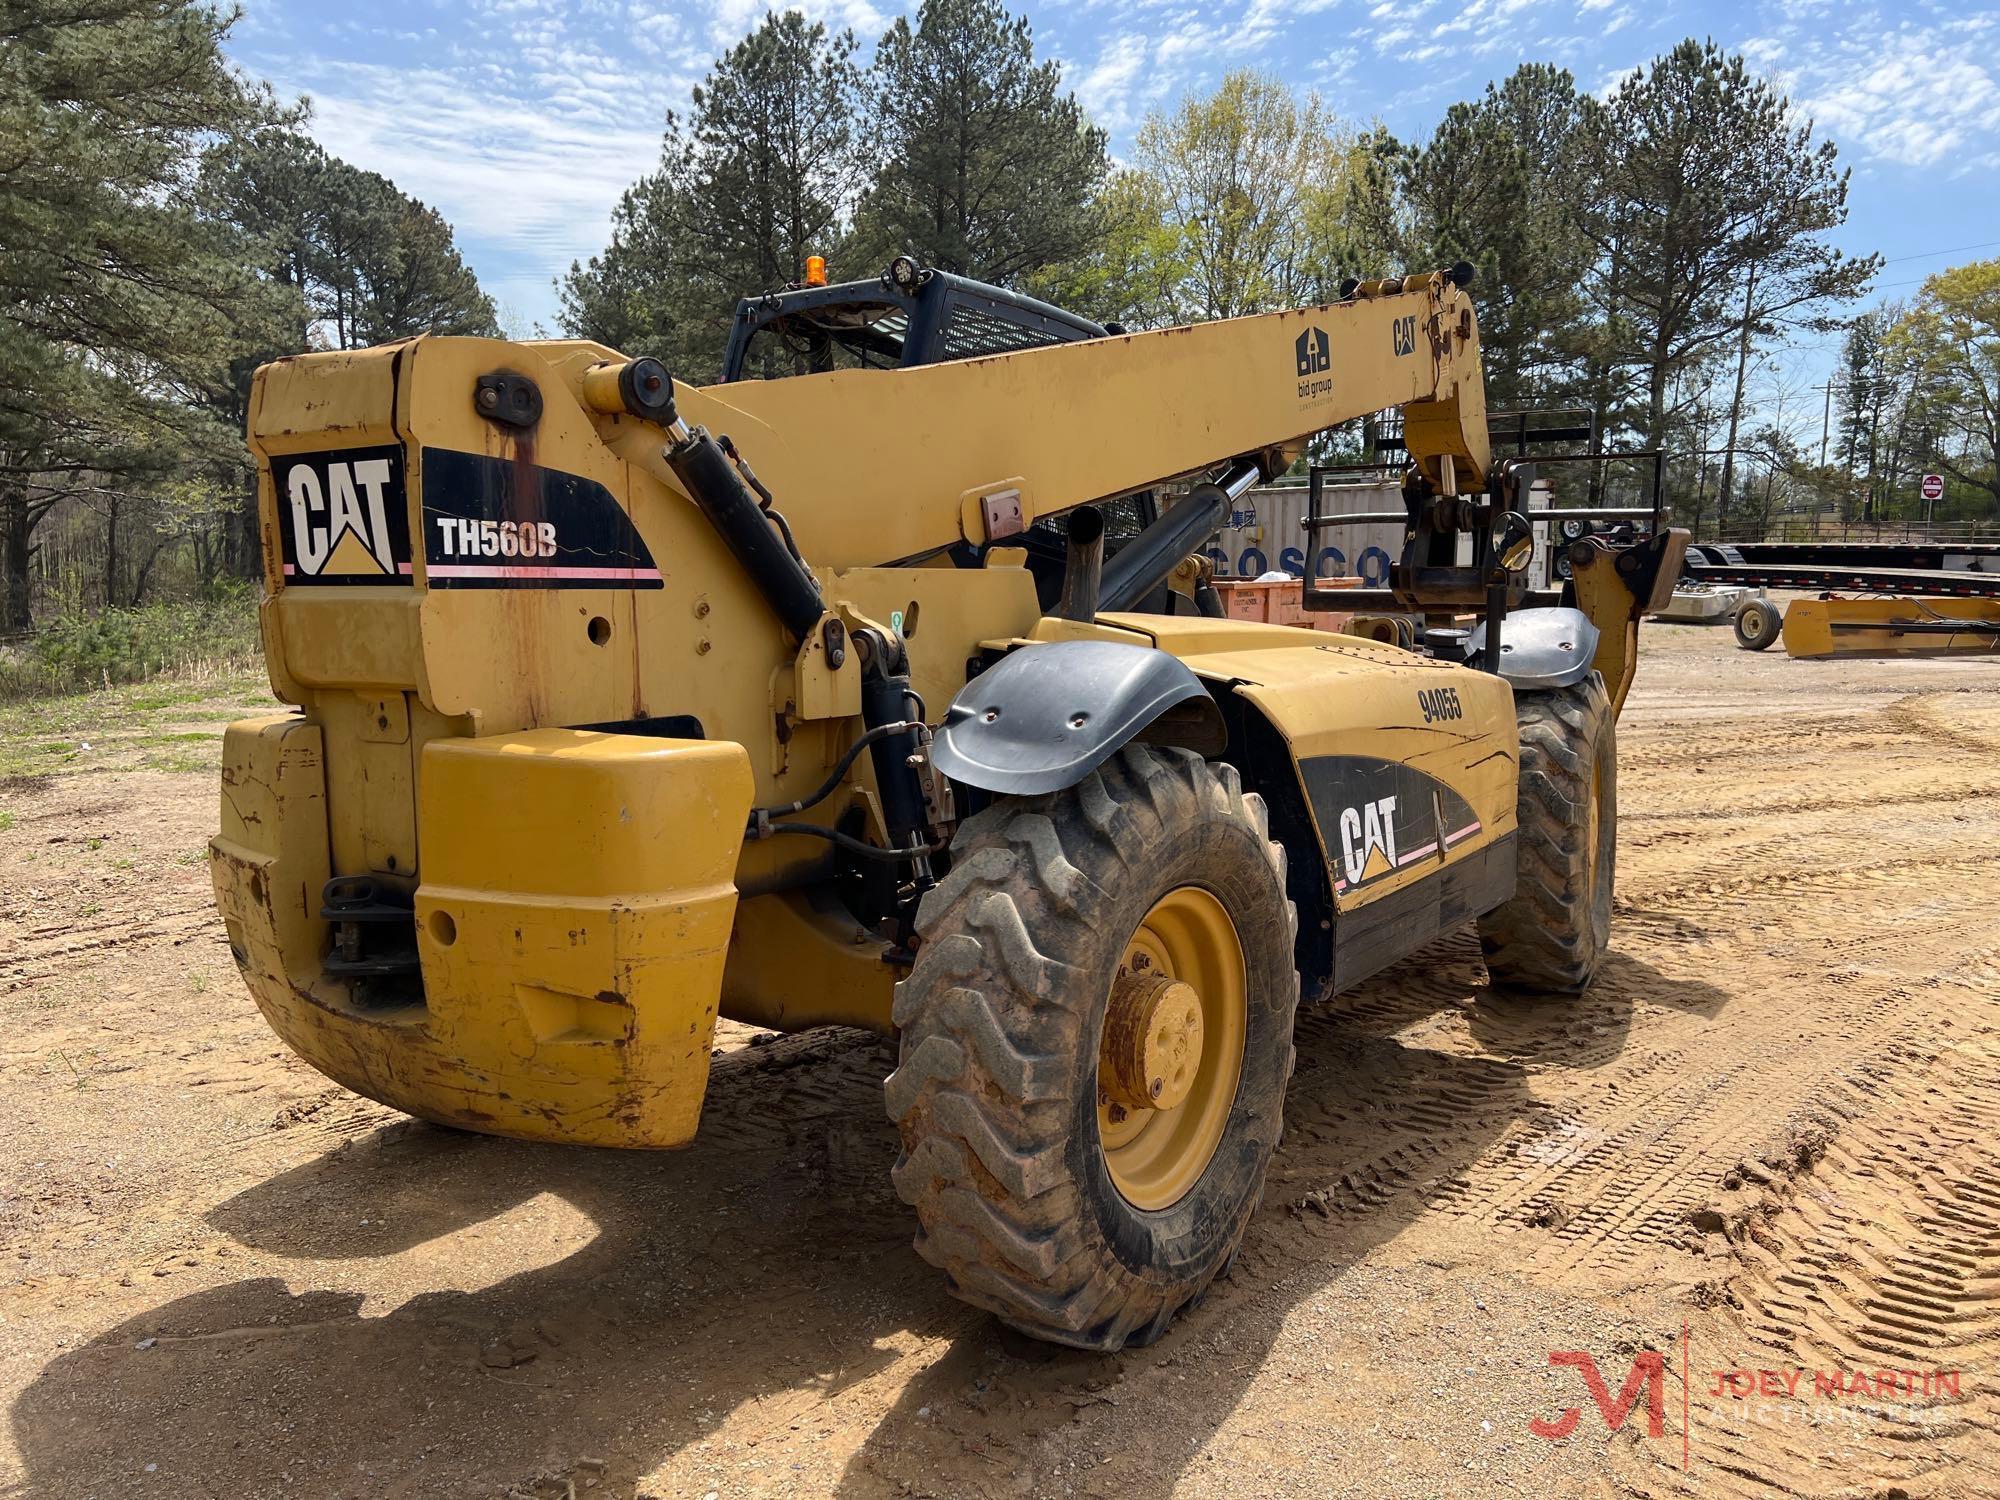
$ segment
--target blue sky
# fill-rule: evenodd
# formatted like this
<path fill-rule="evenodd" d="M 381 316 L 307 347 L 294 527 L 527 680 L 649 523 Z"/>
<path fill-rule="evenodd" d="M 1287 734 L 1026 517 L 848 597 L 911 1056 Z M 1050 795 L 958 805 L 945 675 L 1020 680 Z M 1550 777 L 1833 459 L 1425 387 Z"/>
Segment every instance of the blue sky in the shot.
<path fill-rule="evenodd" d="M 1040 54 L 1061 59 L 1067 79 L 1122 153 L 1147 112 L 1240 66 L 1260 67 L 1320 96 L 1350 120 L 1380 120 L 1405 140 L 1425 137 L 1446 107 L 1527 59 L 1560 62 L 1596 91 L 1684 36 L 1713 36 L 1773 77 L 1837 144 L 1854 175 L 1844 248 L 1892 256 L 1880 279 L 1882 297 L 1908 297 L 1926 272 L 2000 248 L 2000 10 L 1916 0 L 1874 6 L 1814 0 L 1302 0 L 1085 0 L 1085 4 L 1027 5 Z M 298 0 L 249 0 L 232 49 L 244 67 L 313 102 L 312 132 L 336 155 L 383 174 L 444 212 L 512 332 L 554 322 L 553 277 L 601 246 L 618 192 L 656 162 L 663 112 L 680 107 L 717 52 L 742 36 L 767 8 L 760 0 L 358 0 L 339 8 Z M 898 8 L 869 0 L 812 0 L 795 8 L 858 32 L 865 54 Z M 1830 350 L 1798 349 L 1796 366 L 1821 366 Z"/>

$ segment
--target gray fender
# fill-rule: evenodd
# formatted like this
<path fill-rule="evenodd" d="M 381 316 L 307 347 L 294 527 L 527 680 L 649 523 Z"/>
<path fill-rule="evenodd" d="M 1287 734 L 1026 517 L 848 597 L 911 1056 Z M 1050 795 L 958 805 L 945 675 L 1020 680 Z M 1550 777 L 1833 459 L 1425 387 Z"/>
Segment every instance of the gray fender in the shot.
<path fill-rule="evenodd" d="M 1561 689 L 1581 681 L 1590 673 L 1599 641 L 1599 630 L 1580 609 L 1565 607 L 1543 607 L 1518 610 L 1507 615 L 1502 626 L 1500 675 L 1519 689 Z M 1482 621 L 1468 640 L 1465 660 L 1477 664 L 1485 647 L 1486 624 Z"/>
<path fill-rule="evenodd" d="M 969 682 L 954 698 L 934 739 L 931 755 L 934 766 L 953 780 L 996 793 L 1031 796 L 1073 786 L 1132 739 L 1180 745 L 1206 755 L 1220 754 L 1228 739 L 1220 712 L 1198 677 L 1183 662 L 1155 648 L 1105 641 L 1067 641 L 1032 645 L 1016 649 Z"/>

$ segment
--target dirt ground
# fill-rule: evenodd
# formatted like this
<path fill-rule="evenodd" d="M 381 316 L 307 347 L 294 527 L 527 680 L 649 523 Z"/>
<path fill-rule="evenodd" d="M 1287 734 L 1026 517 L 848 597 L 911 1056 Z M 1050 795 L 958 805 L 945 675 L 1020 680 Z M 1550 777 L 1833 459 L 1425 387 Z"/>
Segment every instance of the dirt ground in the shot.
<path fill-rule="evenodd" d="M 887 1046 L 854 1033 L 726 1038 L 695 1149 L 655 1156 L 533 1147 L 419 1126 L 331 1085 L 279 1047 L 234 975 L 199 853 L 215 822 L 214 736 L 257 692 L 247 683 L 95 698 L 8 716 L 0 799 L 0 1483 L 19 1496 L 554 1496 L 1693 1495 L 1994 1496 L 2000 1473 L 2000 662 L 1810 663 L 1735 651 L 1727 630 L 1655 627 L 1623 727 L 1616 951 L 1583 1002 L 1531 1008 L 1492 1000 L 1472 938 L 1453 937 L 1302 1024 L 1285 1141 L 1235 1273 L 1154 1347 L 1101 1358 L 1030 1344 L 950 1299 L 909 1247 L 912 1226 L 888 1182 L 896 1145 L 879 1097 Z M 1587 1386 L 1594 1373 L 1614 1417 L 1630 1371 L 1635 1405 L 1615 1436 Z M 1531 1431 L 1576 1409 L 1567 1438 Z"/>

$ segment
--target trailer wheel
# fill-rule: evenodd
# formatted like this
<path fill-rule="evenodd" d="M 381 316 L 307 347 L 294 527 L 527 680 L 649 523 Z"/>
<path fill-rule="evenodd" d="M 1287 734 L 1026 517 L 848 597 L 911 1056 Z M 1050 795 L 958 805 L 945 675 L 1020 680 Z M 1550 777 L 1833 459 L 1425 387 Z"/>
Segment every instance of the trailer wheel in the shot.
<path fill-rule="evenodd" d="M 1739 648 L 1752 651 L 1763 651 L 1779 638 L 1782 626 L 1782 613 L 1769 599 L 1753 598 L 1740 605 L 1733 619 L 1734 632 Z"/>
<path fill-rule="evenodd" d="M 1510 992 L 1569 995 L 1582 992 L 1594 976 L 1609 943 L 1617 835 L 1615 722 L 1602 678 L 1595 672 L 1574 687 L 1516 694 L 1521 749 L 1518 780 L 1517 889 L 1514 898 L 1479 919 L 1481 941 L 1493 987 Z"/>
<path fill-rule="evenodd" d="M 1242 792 L 1236 771 L 1184 751 L 1130 745 L 1074 788 L 1042 796 L 1001 799 L 960 828 L 950 872 L 920 905 L 918 957 L 894 999 L 901 1054 L 884 1096 L 903 1143 L 893 1179 L 921 1221 L 915 1249 L 947 1274 L 952 1293 L 1033 1337 L 1100 1351 L 1153 1341 L 1229 1262 L 1247 1230 L 1281 1126 L 1299 984 L 1293 958 L 1296 920 L 1262 798 Z"/>

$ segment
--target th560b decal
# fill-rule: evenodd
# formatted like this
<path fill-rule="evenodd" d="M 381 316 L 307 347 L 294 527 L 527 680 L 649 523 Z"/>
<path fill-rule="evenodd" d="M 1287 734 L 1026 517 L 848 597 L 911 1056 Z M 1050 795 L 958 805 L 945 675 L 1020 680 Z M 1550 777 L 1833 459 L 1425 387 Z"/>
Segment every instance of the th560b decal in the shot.
<path fill-rule="evenodd" d="M 1302 765 L 1307 791 L 1331 857 L 1337 892 L 1342 895 L 1415 865 L 1441 865 L 1452 849 L 1481 830 L 1481 822 L 1461 795 L 1439 780 L 1400 763 L 1368 757 L 1336 756 L 1308 758 Z"/>
<path fill-rule="evenodd" d="M 661 572 L 623 507 L 603 485 L 578 475 L 494 456 L 431 448 L 423 453 L 422 513 L 427 580 L 431 588 L 662 588 Z"/>

